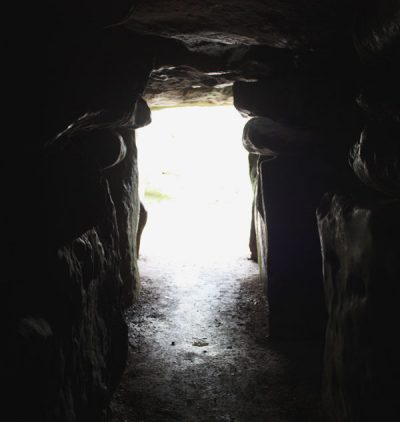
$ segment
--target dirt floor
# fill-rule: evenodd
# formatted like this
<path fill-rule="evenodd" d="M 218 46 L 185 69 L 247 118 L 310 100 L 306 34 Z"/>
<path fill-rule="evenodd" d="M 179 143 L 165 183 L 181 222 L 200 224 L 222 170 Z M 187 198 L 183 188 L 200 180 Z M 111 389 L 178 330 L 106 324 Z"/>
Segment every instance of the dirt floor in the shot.
<path fill-rule="evenodd" d="M 140 299 L 126 314 L 129 327 L 129 359 L 123 380 L 112 404 L 113 422 L 229 421 L 246 422 L 321 422 L 325 420 L 321 414 L 319 389 L 322 345 L 314 343 L 272 341 L 268 338 L 267 309 L 262 288 L 257 277 L 257 265 L 243 257 L 204 263 L 178 263 L 166 258 L 151 259 L 145 256 L 139 260 L 143 283 Z"/>

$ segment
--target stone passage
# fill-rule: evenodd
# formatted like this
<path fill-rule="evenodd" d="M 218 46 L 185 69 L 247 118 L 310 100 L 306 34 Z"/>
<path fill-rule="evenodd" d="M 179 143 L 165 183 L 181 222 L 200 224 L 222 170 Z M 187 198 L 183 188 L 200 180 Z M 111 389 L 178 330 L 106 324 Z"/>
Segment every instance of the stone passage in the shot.
<path fill-rule="evenodd" d="M 222 104 L 233 101 L 240 113 L 252 117 L 243 135 L 249 155 L 254 214 L 250 241 L 253 260 L 257 260 L 269 308 L 269 334 L 276 339 L 326 339 L 323 386 L 326 419 L 335 422 L 372 422 L 399 418 L 398 401 L 400 366 L 394 351 L 398 350 L 399 303 L 400 99 L 400 5 L 398 0 L 217 0 L 113 0 L 59 0 L 22 8 L 7 20 L 15 26 L 7 58 L 14 80 L 7 83 L 14 101 L 4 102 L 16 119 L 14 134 L 3 141 L 7 161 L 4 198 L 6 237 L 2 238 L 6 254 L 0 293 L 4 350 L 0 380 L 6 406 L 1 408 L 0 419 L 11 414 L 10 422 L 110 422 L 109 405 L 126 365 L 128 339 L 124 311 L 139 296 L 138 255 L 141 231 L 147 217 L 139 202 L 135 131 L 150 122 L 149 105 Z M 249 389 L 245 395 L 249 402 L 258 398 Z M 197 410 L 201 417 L 209 411 L 209 405 Z M 271 361 L 266 360 L 263 365 L 269 374 Z M 195 351 L 206 340 L 199 336 Z M 279 382 L 273 388 L 279 396 Z M 138 315 L 147 308 L 137 308 Z"/>

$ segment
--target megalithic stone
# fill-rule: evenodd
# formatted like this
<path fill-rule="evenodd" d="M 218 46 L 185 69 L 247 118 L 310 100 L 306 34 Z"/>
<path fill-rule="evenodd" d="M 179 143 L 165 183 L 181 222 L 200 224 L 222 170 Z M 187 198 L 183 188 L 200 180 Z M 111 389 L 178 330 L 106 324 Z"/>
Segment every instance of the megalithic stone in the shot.
<path fill-rule="evenodd" d="M 357 177 L 366 185 L 372 189 L 392 197 L 400 198 L 400 125 L 392 123 L 381 124 L 374 122 L 370 122 L 364 129 L 359 140 L 353 148 L 350 154 L 350 163 Z"/>
<path fill-rule="evenodd" d="M 322 287 L 321 255 L 315 211 L 323 194 L 331 188 L 334 170 L 329 161 L 329 153 L 322 147 L 316 134 L 307 130 L 291 128 L 267 118 L 258 117 L 248 121 L 243 132 L 243 145 L 249 152 L 250 171 L 254 195 L 253 216 L 260 277 L 265 287 L 269 308 L 269 321 L 271 337 L 292 338 L 323 338 L 326 316 Z"/>
<path fill-rule="evenodd" d="M 324 289 L 328 314 L 324 362 L 323 393 L 326 409 L 331 421 L 373 422 L 379 420 L 399 420 L 398 393 L 400 389 L 400 366 L 398 356 L 400 282 L 400 201 L 392 198 L 372 197 L 361 199 L 349 196 L 326 194 L 318 210 L 318 223 L 323 257 Z"/>
<path fill-rule="evenodd" d="M 321 255 L 315 211 L 320 200 L 328 185 L 327 179 L 324 174 L 323 163 L 317 157 L 306 154 L 280 156 L 275 159 L 260 162 L 259 181 L 257 185 L 255 218 L 256 224 L 258 255 L 261 278 L 264 284 L 269 306 L 269 321 L 271 337 L 280 338 L 312 338 L 319 339 L 323 337 L 326 323 L 326 314 L 322 286 Z"/>

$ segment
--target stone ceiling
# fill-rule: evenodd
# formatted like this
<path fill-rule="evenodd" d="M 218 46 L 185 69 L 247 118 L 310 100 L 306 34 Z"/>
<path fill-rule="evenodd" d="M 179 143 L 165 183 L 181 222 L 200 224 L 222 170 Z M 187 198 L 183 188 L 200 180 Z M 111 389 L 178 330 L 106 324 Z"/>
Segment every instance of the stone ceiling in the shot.
<path fill-rule="evenodd" d="M 222 104 L 231 103 L 231 85 L 236 80 L 254 80 L 270 74 L 271 70 L 285 66 L 289 61 L 291 67 L 297 55 L 326 53 L 341 47 L 344 39 L 349 40 L 349 21 L 352 15 L 348 1 L 345 9 L 341 0 L 224 0 L 216 1 L 176 0 L 172 1 L 162 0 L 137 0 L 132 8 L 128 18 L 122 24 L 133 32 L 163 40 L 154 69 L 149 81 L 145 97 L 151 106 L 171 106 L 183 103 L 192 104 L 197 103 Z"/>
<path fill-rule="evenodd" d="M 172 1 L 162 0 L 137 0 L 127 23 L 129 27 L 145 32 L 180 39 L 188 45 L 194 47 L 203 41 L 208 42 L 220 42 L 226 44 L 243 44 L 247 45 L 262 44 L 282 48 L 317 48 L 328 43 L 334 38 L 345 22 L 343 11 L 340 7 L 341 2 L 337 0 L 223 0 L 216 1 L 212 0 L 176 0 Z"/>

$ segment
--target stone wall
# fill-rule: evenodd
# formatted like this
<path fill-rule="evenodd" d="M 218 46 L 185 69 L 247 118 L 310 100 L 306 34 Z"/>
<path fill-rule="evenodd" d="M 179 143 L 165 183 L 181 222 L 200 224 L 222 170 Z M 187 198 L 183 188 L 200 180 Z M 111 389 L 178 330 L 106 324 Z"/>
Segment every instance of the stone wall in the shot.
<path fill-rule="evenodd" d="M 310 55 L 290 60 L 285 56 L 270 64 L 270 76 L 265 75 L 256 82 L 235 82 L 233 89 L 235 107 L 244 115 L 252 117 L 247 123 L 243 132 L 243 144 L 253 158 L 250 163 L 254 195 L 254 221 L 260 277 L 264 285 L 268 300 L 271 337 L 291 339 L 320 339 L 324 338 L 326 319 L 325 301 L 323 296 L 320 245 L 315 211 L 324 193 L 338 184 L 343 174 L 349 171 L 345 166 L 346 152 L 360 126 L 354 100 L 354 93 L 348 89 L 352 76 L 340 73 L 333 58 L 327 62 L 325 57 Z M 343 53 L 341 60 L 351 63 L 353 59 Z"/>
<path fill-rule="evenodd" d="M 327 413 L 331 421 L 362 422 L 398 419 L 399 415 L 397 394 L 400 389 L 400 366 L 397 359 L 399 314 L 396 307 L 400 297 L 399 282 L 400 278 L 399 255 L 400 222 L 400 116 L 398 75 L 400 71 L 400 14 L 398 2 L 368 2 L 360 8 L 354 29 L 353 37 L 361 65 L 359 78 L 362 83 L 357 101 L 362 112 L 363 128 L 349 153 L 348 159 L 358 184 L 354 185 L 349 177 L 345 186 L 325 196 L 318 210 L 318 222 L 323 254 L 324 288 L 329 318 L 327 327 L 323 387 Z"/>
<path fill-rule="evenodd" d="M 1 290 L 4 340 L 1 383 L 5 401 L 2 413 L 9 421 L 72 422 L 109 421 L 109 402 L 125 367 L 127 348 L 127 330 L 123 315 L 124 307 L 131 303 L 140 285 L 136 264 L 137 250 L 136 240 L 139 214 L 135 130 L 151 121 L 149 109 L 141 97 L 152 65 L 150 48 L 135 35 L 119 27 L 104 27 L 118 21 L 130 8 L 131 2 L 116 2 L 111 6 L 87 1 L 79 4 L 80 13 L 76 13 L 76 5 L 63 2 L 51 8 L 34 23 L 48 33 L 36 44 L 38 32 L 32 32 L 32 39 L 26 38 L 27 45 L 33 45 L 36 55 L 32 72 L 25 72 L 26 86 L 36 90 L 35 107 L 31 107 L 13 148 L 18 159 L 14 162 L 7 199 L 9 214 L 10 235 L 7 239 L 7 260 L 10 270 Z M 23 60 L 28 61 L 31 56 L 28 51 Z"/>
<path fill-rule="evenodd" d="M 319 222 L 324 262 L 324 284 L 329 316 L 326 340 L 324 378 L 323 386 L 327 411 L 332 421 L 365 421 L 390 420 L 398 411 L 397 396 L 400 386 L 399 378 L 400 368 L 397 357 L 397 336 L 399 319 L 397 305 L 400 292 L 399 285 L 399 227 L 400 200 L 379 197 L 359 198 L 352 196 L 337 195 L 324 197 L 324 205 L 320 207 Z"/>

